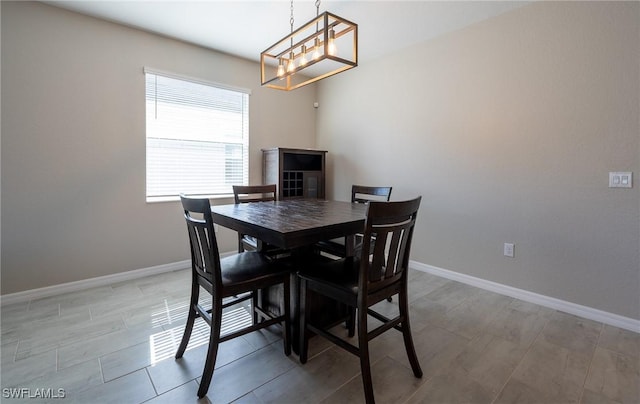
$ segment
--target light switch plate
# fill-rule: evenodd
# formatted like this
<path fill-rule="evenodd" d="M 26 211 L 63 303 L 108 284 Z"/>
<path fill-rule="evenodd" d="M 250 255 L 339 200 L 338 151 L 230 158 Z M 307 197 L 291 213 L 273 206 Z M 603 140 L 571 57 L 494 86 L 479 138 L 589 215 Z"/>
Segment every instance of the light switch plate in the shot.
<path fill-rule="evenodd" d="M 632 172 L 609 172 L 609 188 L 632 188 Z"/>

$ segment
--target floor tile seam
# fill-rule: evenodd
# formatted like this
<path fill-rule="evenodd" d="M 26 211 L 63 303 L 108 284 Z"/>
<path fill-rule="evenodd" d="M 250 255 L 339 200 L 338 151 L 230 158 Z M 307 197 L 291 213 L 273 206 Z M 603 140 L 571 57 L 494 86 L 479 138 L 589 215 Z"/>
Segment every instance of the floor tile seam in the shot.
<path fill-rule="evenodd" d="M 334 390 L 329 392 L 325 395 L 319 400 L 316 402 L 321 402 L 327 398 L 331 395 L 335 393 L 355 379 L 361 377 L 362 373 L 359 365 L 359 369 L 352 377 L 347 378 L 345 382 L 337 386 Z M 358 356 L 337 345 L 333 344 L 328 347 L 312 357 L 308 358 L 307 362 L 318 356 L 323 353 L 331 349 L 337 349 L 355 356 L 357 359 Z M 374 361 L 371 361 L 371 355 L 370 358 L 370 369 L 372 369 L 377 363 L 381 362 L 384 358 L 388 358 L 406 369 L 410 370 L 410 368 L 392 358 L 387 355 L 384 355 Z M 299 367 L 305 366 L 298 361 L 296 362 Z M 319 336 L 315 336 L 318 337 L 323 337 Z"/>
<path fill-rule="evenodd" d="M 608 347 L 600 344 L 601 339 L 599 339 L 597 344 L 596 347 L 599 348 L 612 352 L 620 356 L 622 356 L 632 358 L 638 361 L 640 361 L 640 349 L 639 350 L 634 353 L 630 353 L 617 348 Z M 639 348 L 640 348 L 640 344 L 639 343 Z"/>
<path fill-rule="evenodd" d="M 580 396 L 579 397 L 578 402 L 581 403 L 584 396 L 584 392 L 587 380 L 592 373 L 593 369 L 593 363 L 595 356 L 597 350 L 604 331 L 604 324 L 601 324 L 600 331 L 598 335 L 598 339 L 596 342 L 595 347 L 591 355 L 590 361 L 581 386 Z"/>
<path fill-rule="evenodd" d="M 90 310 L 91 318 L 96 320 L 107 317 L 112 316 L 122 316 L 133 311 L 135 315 L 137 311 L 139 314 L 144 310 L 150 307 L 149 305 L 131 306 L 121 304 L 114 310 L 110 312 L 108 311 L 104 311 L 101 313 L 95 311 L 95 306 L 92 311 L 90 305 Z M 159 303 L 153 303 L 153 305 L 157 305 Z"/>
<path fill-rule="evenodd" d="M 96 355 L 91 354 L 88 356 L 83 358 L 78 362 L 72 362 L 68 365 L 60 369 L 61 370 L 67 369 L 73 366 L 76 366 L 82 363 L 93 360 L 102 358 L 105 356 L 110 355 L 123 350 L 139 345 L 146 343 L 144 342 L 133 343 L 133 345 L 129 345 L 118 349 L 112 350 Z M 81 340 L 76 342 L 81 344 L 91 340 L 94 338 L 87 340 Z M 57 349 L 66 348 L 73 345 L 73 344 L 62 346 Z M 142 368 L 136 369 L 141 371 Z"/>
<path fill-rule="evenodd" d="M 256 401 L 252 404 L 266 404 L 258 395 L 254 393 L 254 390 L 251 391 L 246 393 L 239 398 L 235 400 L 232 402 L 230 403 L 232 404 L 236 402 L 244 397 L 251 395 L 257 399 L 259 401 Z"/>
<path fill-rule="evenodd" d="M 55 325 L 47 324 L 41 325 L 37 329 L 33 329 L 34 326 L 30 323 L 26 323 L 18 324 L 16 328 L 15 328 L 9 330 L 15 332 L 20 333 L 19 340 L 24 341 L 29 341 L 48 340 L 48 338 L 51 334 L 50 328 L 55 328 Z M 34 322 L 38 322 L 35 319 Z"/>
<path fill-rule="evenodd" d="M 596 350 L 599 349 L 603 350 L 612 354 L 616 356 L 617 357 L 621 357 L 625 359 L 629 359 L 635 362 L 640 366 L 640 357 L 634 355 L 630 355 L 626 353 L 605 347 L 596 345 Z"/>
<path fill-rule="evenodd" d="M 106 356 L 115 354 L 121 351 L 136 347 L 140 345 L 146 344 L 146 342 L 141 342 L 136 344 L 135 344 L 110 352 L 105 353 L 97 357 L 100 363 L 101 371 L 103 375 L 103 381 L 106 383 L 128 374 L 135 372 L 154 365 L 153 363 L 148 364 L 141 367 L 133 370 L 127 373 L 113 378 L 108 381 L 107 382 L 103 371 L 102 364 L 103 358 Z M 91 360 L 96 359 L 92 358 Z"/>
<path fill-rule="evenodd" d="M 150 382 L 153 389 L 155 393 L 155 396 L 149 399 L 154 398 L 159 396 L 158 390 L 149 372 L 149 366 L 148 366 L 144 368 L 145 373 Z M 191 379 L 187 382 L 190 382 L 195 379 Z"/>
<path fill-rule="evenodd" d="M 17 355 L 18 351 L 18 348 L 20 345 L 21 340 L 19 338 L 15 348 L 12 359 L 12 362 L 16 362 Z"/>
<path fill-rule="evenodd" d="M 57 362 L 54 367 L 53 371 L 49 371 L 43 374 L 33 377 L 21 380 L 15 384 L 11 386 L 2 384 L 2 388 L 9 387 L 19 387 L 27 384 L 42 378 L 47 377 L 53 374 L 57 373 Z M 56 355 L 57 357 L 57 352 Z"/>
<path fill-rule="evenodd" d="M 598 341 L 593 343 L 586 341 L 585 344 L 587 346 L 593 348 L 591 354 L 583 353 L 577 350 L 570 347 L 565 346 L 555 342 L 547 340 L 544 342 L 553 346 L 567 351 L 571 353 L 585 356 L 590 355 L 589 363 L 591 363 L 591 359 L 592 359 L 595 352 L 598 347 L 598 342 L 600 338 L 600 331 L 598 337 Z M 552 319 L 548 319 L 547 323 L 546 323 L 541 332 L 544 330 L 551 320 Z M 602 330 L 604 323 L 598 322 Z M 538 335 L 534 341 L 538 339 Z M 557 311 L 561 313 L 563 312 Z"/>
<path fill-rule="evenodd" d="M 139 404 L 145 403 L 167 394 L 192 382 L 196 381 L 196 386 L 198 386 L 198 384 L 196 380 L 196 378 L 192 379 L 190 379 L 187 381 L 167 391 L 160 394 L 157 394 L 157 389 L 156 392 L 156 396 L 148 398 Z M 152 380 L 152 384 L 154 388 L 155 391 L 155 386 Z M 196 396 L 196 394 L 193 395 Z"/>
<path fill-rule="evenodd" d="M 482 336 L 477 336 L 468 342 L 455 358 L 457 359 L 461 354 L 471 351 L 471 352 L 479 355 L 478 359 L 473 363 L 471 367 L 475 366 L 478 363 L 484 352 L 481 350 L 477 350 L 471 345 L 476 341 Z M 455 364 L 452 369 L 463 371 L 467 378 L 480 384 L 483 383 L 472 375 L 472 369 L 468 366 L 463 365 L 465 364 Z M 510 363 L 504 359 L 498 358 L 494 358 L 495 362 L 506 367 L 510 367 Z M 451 367 L 447 368 L 443 368 L 441 371 L 437 371 L 434 375 L 446 375 L 447 373 L 452 371 Z M 489 334 L 492 338 L 501 338 L 500 336 L 496 336 Z M 520 358 L 518 362 L 514 367 L 515 370 L 519 362 L 522 358 Z M 522 354 L 522 357 L 526 356 L 526 352 Z"/>
<path fill-rule="evenodd" d="M 336 393 L 341 389 L 350 383 L 357 378 L 362 377 L 361 375 L 361 371 L 358 371 L 356 374 L 349 378 L 347 378 L 345 382 L 337 386 L 333 391 L 329 392 L 316 402 L 322 402 L 332 395 Z"/>
<path fill-rule="evenodd" d="M 31 318 L 25 322 L 20 320 L 24 320 L 24 314 L 31 312 L 28 308 L 24 313 L 15 314 L 9 315 L 9 319 L 7 319 L 7 314 L 5 314 L 0 317 L 2 320 L 3 328 L 8 326 L 13 328 L 15 322 L 15 327 L 24 328 L 26 323 L 29 323 L 41 321 L 45 321 L 51 318 L 56 317 L 61 317 L 61 311 L 60 306 L 61 305 L 57 304 L 57 314 L 53 315 L 45 313 L 36 313 L 36 318 Z M 37 318 L 37 316 L 42 316 L 42 318 Z"/>
<path fill-rule="evenodd" d="M 98 357 L 97 360 L 98 360 L 98 364 L 101 377 L 103 384 L 106 384 L 103 368 L 102 361 L 101 362 L 101 357 Z"/>
<path fill-rule="evenodd" d="M 265 381 L 261 384 L 257 386 L 253 389 L 247 392 L 243 393 L 239 396 L 232 399 L 229 403 L 232 403 L 237 400 L 244 396 L 253 392 L 268 384 L 274 380 L 282 376 L 291 371 L 293 371 L 296 369 L 296 365 L 292 367 L 287 369 L 269 379 Z M 300 363 L 296 361 L 299 366 L 301 364 Z M 256 393 L 255 396 L 259 398 Z"/>
<path fill-rule="evenodd" d="M 225 367 L 233 364 L 246 357 L 257 353 L 265 349 L 277 349 L 271 346 L 272 345 L 278 343 L 283 343 L 280 341 L 274 341 L 274 342 L 266 345 L 260 348 L 256 348 L 251 345 L 253 350 L 234 359 L 226 363 L 219 367 L 214 366 L 214 372 L 219 371 Z M 210 342 L 208 342 L 207 345 L 208 346 Z M 197 378 L 192 380 L 198 379 Z M 218 350 L 219 353 L 219 347 Z M 217 357 L 216 360 L 217 363 Z M 202 375 L 198 376 L 199 377 Z"/>
<path fill-rule="evenodd" d="M 538 339 L 549 322 L 551 318 L 545 318 L 545 324 L 540 329 L 534 338 L 532 338 L 530 343 L 518 362 L 514 367 L 509 375 L 506 379 L 503 385 L 497 392 L 494 398 L 490 404 L 494 404 L 500 396 L 506 387 L 509 382 L 513 379 L 514 374 L 528 354 L 530 353 L 535 343 Z"/>
<path fill-rule="evenodd" d="M 24 360 L 27 360 L 39 355 L 43 355 L 50 352 L 59 348 L 57 345 L 55 346 L 48 347 L 44 350 L 40 352 L 23 357 L 25 358 L 18 359 L 17 356 L 20 352 L 19 348 L 22 341 L 23 340 L 19 340 L 17 345 L 16 347 L 16 351 L 14 355 L 14 359 L 12 363 L 17 363 Z M 56 358 L 57 356 L 57 351 L 56 353 Z M 56 369 L 57 367 L 57 362 L 56 364 Z"/>
<path fill-rule="evenodd" d="M 471 337 L 466 336 L 459 333 L 453 330 L 448 329 L 444 324 L 442 325 L 436 324 L 436 327 L 440 328 L 448 333 L 452 334 L 465 340 L 467 344 L 474 340 L 474 339 L 478 337 L 478 335 L 475 335 Z M 482 331 L 484 330 L 479 330 Z"/>
<path fill-rule="evenodd" d="M 448 308 L 446 309 L 444 313 L 445 315 L 447 314 L 453 310 L 456 309 L 467 302 L 470 298 L 469 296 L 465 296 L 465 297 L 452 306 L 450 307 L 440 303 L 442 305 Z"/>
<path fill-rule="evenodd" d="M 426 378 L 423 383 L 422 383 L 417 387 L 413 393 L 409 395 L 406 400 L 402 402 L 402 404 L 407 403 L 422 389 L 430 382 L 435 378 L 435 376 L 439 374 L 440 373 L 436 372 L 434 374 L 429 377 Z"/>
<path fill-rule="evenodd" d="M 126 328 L 123 329 L 111 330 L 107 332 L 98 334 L 88 338 L 87 339 L 84 335 L 69 339 L 70 338 L 64 338 L 58 341 L 56 341 L 49 347 L 43 351 L 36 354 L 37 355 L 45 353 L 55 349 L 66 348 L 75 344 L 83 343 L 91 341 L 91 340 L 108 336 L 108 335 L 127 330 Z"/>
<path fill-rule="evenodd" d="M 308 355 L 307 361 L 309 361 L 319 356 L 329 350 L 334 348 L 335 347 L 328 345 L 330 346 L 328 346 L 312 355 Z M 299 366 L 303 366 L 304 365 L 297 362 L 301 365 Z M 341 347 L 340 349 L 342 349 Z"/>

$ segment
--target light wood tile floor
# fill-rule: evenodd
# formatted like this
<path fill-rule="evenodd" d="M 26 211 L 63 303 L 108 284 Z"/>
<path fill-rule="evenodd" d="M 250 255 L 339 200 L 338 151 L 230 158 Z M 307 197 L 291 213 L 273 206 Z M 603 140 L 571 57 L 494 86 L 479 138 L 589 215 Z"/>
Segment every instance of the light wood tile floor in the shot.
<path fill-rule="evenodd" d="M 376 400 L 380 403 L 640 403 L 640 335 L 413 270 L 410 274 L 411 319 L 416 350 L 425 375 L 420 379 L 414 378 L 404 351 L 401 334 L 391 330 L 371 342 L 372 368 Z M 127 282 L 1 307 L 1 402 L 154 403 L 195 403 L 208 338 L 208 327 L 198 320 L 189 347 L 182 360 L 172 358 L 183 332 L 190 289 L 190 273 L 183 270 Z M 285 358 L 278 327 L 222 343 L 208 397 L 199 402 L 229 403 L 363 403 L 358 359 L 319 337 L 311 340 L 309 361 L 303 367 L 295 354 Z M 379 303 L 378 310 L 391 314 L 397 310 L 397 301 Z M 247 312 L 233 307 L 236 321 L 247 320 Z M 25 398 L 46 394 L 65 398 Z M 7 398 L 12 394 L 23 394 L 22 400 Z"/>

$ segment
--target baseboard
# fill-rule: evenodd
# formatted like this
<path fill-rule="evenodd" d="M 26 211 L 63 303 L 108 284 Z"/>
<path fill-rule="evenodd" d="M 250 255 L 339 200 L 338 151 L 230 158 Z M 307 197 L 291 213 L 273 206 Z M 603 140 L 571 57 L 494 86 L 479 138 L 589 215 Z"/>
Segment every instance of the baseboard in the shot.
<path fill-rule="evenodd" d="M 410 261 L 410 268 L 448 279 L 453 280 L 483 289 L 539 305 L 610 325 L 635 332 L 640 333 L 640 320 L 633 319 L 604 311 L 547 296 L 516 288 L 464 274 L 459 273 L 414 261 Z"/>
<path fill-rule="evenodd" d="M 45 287 L 0 296 L 0 304 L 5 305 L 43 298 L 61 294 L 93 288 L 144 277 L 182 269 L 189 268 L 191 264 L 191 260 L 182 261 L 145 268 L 109 275 Z"/>
<path fill-rule="evenodd" d="M 414 261 L 410 261 L 410 268 L 477 287 L 539 305 L 628 330 L 640 333 L 640 320 L 630 318 L 528 291 L 429 265 Z M 19 292 L 0 296 L 0 305 L 5 305 L 23 302 L 31 300 L 103 286 L 111 284 L 182 269 L 190 268 L 190 260 L 176 262 L 109 275 Z M 233 252 L 221 253 L 221 257 L 233 254 Z"/>
<path fill-rule="evenodd" d="M 98 287 L 131 280 L 172 271 L 190 268 L 191 264 L 190 259 L 176 262 L 165 264 L 109 275 L 45 287 L 0 296 L 0 305 L 4 305 L 23 302 L 61 294 L 73 292 L 88 289 L 94 287 Z M 220 253 L 221 258 L 235 254 L 234 250 L 229 252 Z"/>

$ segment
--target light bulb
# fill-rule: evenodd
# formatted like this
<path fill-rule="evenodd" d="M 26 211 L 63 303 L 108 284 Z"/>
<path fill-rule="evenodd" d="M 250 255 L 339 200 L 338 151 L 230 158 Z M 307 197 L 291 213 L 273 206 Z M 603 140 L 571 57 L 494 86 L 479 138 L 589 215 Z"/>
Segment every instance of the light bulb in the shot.
<path fill-rule="evenodd" d="M 295 70 L 294 53 L 292 52 L 290 52 L 290 56 L 287 67 L 287 72 L 290 73 L 294 71 Z"/>
<path fill-rule="evenodd" d="M 314 49 L 312 55 L 312 59 L 315 60 L 319 59 L 320 57 L 320 49 L 319 39 L 317 38 L 315 38 L 314 45 Z"/>
<path fill-rule="evenodd" d="M 301 47 L 301 58 L 299 64 L 302 67 L 306 65 L 307 64 L 306 47 L 307 46 L 303 45 Z"/>
<path fill-rule="evenodd" d="M 284 76 L 285 72 L 283 61 L 280 57 L 279 62 L 279 64 L 277 70 L 277 76 L 281 78 Z"/>
<path fill-rule="evenodd" d="M 328 47 L 328 51 L 329 55 L 335 56 L 337 53 L 337 49 L 335 43 L 335 32 L 332 28 L 329 32 L 329 37 L 328 42 L 329 40 Z"/>

